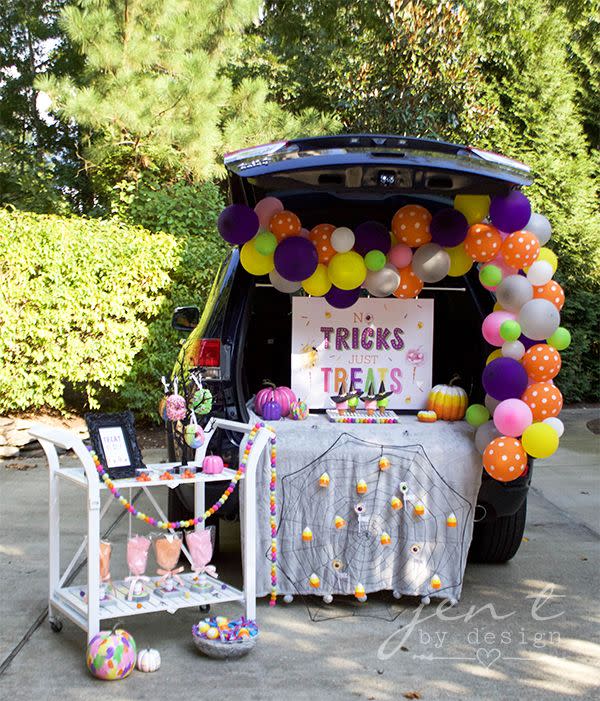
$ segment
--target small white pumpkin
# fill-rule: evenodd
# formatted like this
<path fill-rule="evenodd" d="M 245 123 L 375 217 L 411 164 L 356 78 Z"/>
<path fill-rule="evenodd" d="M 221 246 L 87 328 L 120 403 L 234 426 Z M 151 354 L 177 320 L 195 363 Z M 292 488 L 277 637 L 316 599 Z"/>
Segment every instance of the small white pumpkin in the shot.
<path fill-rule="evenodd" d="M 137 669 L 143 672 L 154 672 L 159 669 L 161 662 L 160 654 L 158 650 L 150 648 L 146 648 L 139 651 L 137 658 Z"/>

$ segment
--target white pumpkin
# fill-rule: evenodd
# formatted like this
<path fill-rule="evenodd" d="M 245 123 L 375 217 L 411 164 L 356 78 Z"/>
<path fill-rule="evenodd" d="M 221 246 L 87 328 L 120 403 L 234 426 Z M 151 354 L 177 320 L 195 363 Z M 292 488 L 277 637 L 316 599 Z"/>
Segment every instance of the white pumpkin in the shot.
<path fill-rule="evenodd" d="M 143 672 L 154 672 L 159 669 L 161 662 L 160 652 L 157 649 L 146 648 L 139 651 L 137 658 L 137 669 Z"/>

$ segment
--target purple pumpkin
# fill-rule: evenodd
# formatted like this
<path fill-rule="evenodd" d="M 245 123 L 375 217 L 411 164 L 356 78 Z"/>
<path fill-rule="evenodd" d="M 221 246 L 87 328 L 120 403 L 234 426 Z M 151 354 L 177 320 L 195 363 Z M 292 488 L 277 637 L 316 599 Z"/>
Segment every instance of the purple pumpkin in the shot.
<path fill-rule="evenodd" d="M 268 385 L 259 391 L 256 395 L 254 403 L 254 410 L 265 419 L 267 418 L 264 413 L 264 407 L 267 402 L 277 402 L 280 406 L 282 417 L 288 416 L 290 411 L 291 403 L 297 400 L 296 396 L 290 388 L 282 386 L 277 387 L 272 383 L 265 383 Z M 277 419 L 270 420 L 278 420 L 278 416 Z"/>
<path fill-rule="evenodd" d="M 276 421 L 281 419 L 282 415 L 282 409 L 280 403 L 277 401 L 273 400 L 271 401 L 267 401 L 263 406 L 262 412 L 262 416 L 265 420 L 272 421 Z"/>

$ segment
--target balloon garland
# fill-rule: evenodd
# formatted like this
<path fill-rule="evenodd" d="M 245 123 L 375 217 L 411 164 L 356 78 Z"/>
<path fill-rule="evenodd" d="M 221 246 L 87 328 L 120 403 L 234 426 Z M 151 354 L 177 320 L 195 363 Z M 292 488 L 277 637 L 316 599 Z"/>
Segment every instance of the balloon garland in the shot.
<path fill-rule="evenodd" d="M 475 441 L 482 454 L 484 467 L 490 476 L 506 483 L 527 473 L 527 455 L 537 458 L 547 457 L 555 451 L 564 428 L 557 416 L 562 406 L 562 395 L 553 381 L 561 366 L 560 351 L 570 346 L 570 331 L 560 326 L 560 314 L 565 298 L 561 286 L 553 278 L 558 262 L 555 253 L 546 246 L 553 231 L 546 217 L 532 211 L 528 198 L 516 189 L 504 196 L 456 195 L 453 205 L 431 214 L 423 205 L 408 204 L 395 211 L 390 228 L 377 221 L 364 222 L 354 229 L 323 222 L 307 231 L 296 214 L 285 209 L 282 201 L 272 196 L 259 201 L 254 210 L 244 205 L 230 205 L 219 215 L 218 230 L 227 242 L 240 247 L 241 265 L 252 275 L 269 275 L 272 286 L 287 295 L 303 289 L 308 295 L 323 296 L 332 307 L 349 308 L 359 299 L 363 288 L 374 297 L 416 298 L 426 283 L 437 283 L 447 276 L 463 276 L 477 263 L 481 285 L 496 295 L 497 304 L 483 322 L 482 333 L 486 341 L 496 348 L 489 356 L 482 378 L 487 400 L 468 414 L 477 430 Z"/>
<path fill-rule="evenodd" d="M 259 430 L 266 427 L 272 434 L 269 439 L 270 447 L 270 461 L 271 473 L 269 486 L 270 490 L 271 567 L 271 584 L 270 605 L 275 606 L 277 594 L 277 577 L 276 562 L 277 558 L 276 495 L 276 481 L 277 477 L 276 466 L 277 459 L 275 430 L 271 427 L 266 425 L 262 422 L 258 422 L 250 431 L 238 469 L 220 498 L 200 516 L 192 519 L 179 521 L 162 521 L 137 510 L 126 498 L 122 496 L 102 465 L 96 453 L 90 448 L 90 452 L 99 476 L 117 501 L 133 516 L 151 526 L 164 530 L 172 530 L 180 528 L 191 528 L 204 521 L 215 513 L 223 506 L 235 489 L 245 473 L 249 456 L 256 436 Z"/>

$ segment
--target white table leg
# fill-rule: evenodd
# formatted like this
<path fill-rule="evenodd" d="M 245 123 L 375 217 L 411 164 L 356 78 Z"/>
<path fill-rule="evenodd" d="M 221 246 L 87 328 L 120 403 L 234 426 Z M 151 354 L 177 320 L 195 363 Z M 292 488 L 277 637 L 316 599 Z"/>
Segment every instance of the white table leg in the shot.
<path fill-rule="evenodd" d="M 206 509 L 205 504 L 205 481 L 199 481 L 194 483 L 194 517 L 197 518 L 203 515 Z M 201 521 L 195 525 L 195 530 L 200 530 L 205 528 L 205 522 Z"/>
<path fill-rule="evenodd" d="M 243 583 L 246 618 L 251 619 L 256 619 L 256 499 L 256 468 L 248 470 L 246 476 L 241 485 L 244 511 L 243 522 Z"/>
<path fill-rule="evenodd" d="M 100 588 L 100 520 L 99 507 L 100 503 L 99 496 L 96 500 L 90 495 L 88 501 L 88 529 L 87 552 L 87 625 L 88 641 L 92 639 L 100 630 L 99 604 Z"/>
<path fill-rule="evenodd" d="M 49 528 L 48 532 L 49 536 L 49 602 L 51 601 L 59 587 L 60 575 L 60 486 L 57 471 L 59 467 L 58 458 L 54 445 L 46 450 L 46 446 L 44 446 L 49 464 Z M 49 616 L 52 616 L 51 604 L 49 603 Z"/>

